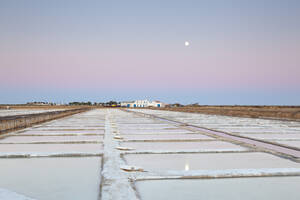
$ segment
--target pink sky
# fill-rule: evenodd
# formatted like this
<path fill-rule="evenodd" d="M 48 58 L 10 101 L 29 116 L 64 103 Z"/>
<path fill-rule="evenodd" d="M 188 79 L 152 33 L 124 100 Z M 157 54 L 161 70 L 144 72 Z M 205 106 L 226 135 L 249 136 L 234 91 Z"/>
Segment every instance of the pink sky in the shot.
<path fill-rule="evenodd" d="M 287 91 L 300 91 L 300 24 L 299 1 L 292 0 L 288 2 L 273 0 L 234 1 L 191 1 L 187 3 L 180 1 L 157 1 L 107 2 L 88 0 L 88 4 L 77 1 L 54 2 L 30 1 L 17 4 L 9 1 L 0 2 L 0 73 L 0 88 L 13 92 L 13 88 L 22 88 L 30 90 L 36 88 L 46 91 L 51 89 L 68 90 L 84 89 L 89 90 L 122 92 L 129 89 L 135 96 L 139 96 L 141 90 L 158 91 L 167 95 L 166 91 L 178 91 L 177 96 L 185 96 L 179 91 L 221 91 L 226 90 L 275 92 L 280 95 Z M 183 44 L 188 40 L 191 45 L 187 47 Z"/>
<path fill-rule="evenodd" d="M 191 46 L 185 47 L 181 41 L 176 47 L 167 51 L 166 44 L 162 44 L 146 49 L 141 46 L 124 48 L 118 51 L 116 47 L 100 53 L 97 49 L 85 51 L 67 47 L 58 49 L 30 47 L 26 50 L 21 49 L 13 52 L 8 51 L 1 55 L 1 64 L 2 68 L 0 78 L 1 85 L 25 85 L 29 87 L 37 85 L 48 87 L 77 87 L 100 88 L 111 86 L 124 88 L 128 87 L 139 88 L 209 88 L 254 88 L 258 87 L 273 88 L 299 88 L 300 60 L 296 52 L 300 52 L 299 46 L 295 47 L 296 43 L 288 46 L 280 45 L 266 47 L 261 45 L 249 46 L 233 43 L 229 43 L 223 46 L 219 45 L 205 47 L 200 43 L 191 41 Z M 84 49 L 80 45 L 78 49 Z"/>

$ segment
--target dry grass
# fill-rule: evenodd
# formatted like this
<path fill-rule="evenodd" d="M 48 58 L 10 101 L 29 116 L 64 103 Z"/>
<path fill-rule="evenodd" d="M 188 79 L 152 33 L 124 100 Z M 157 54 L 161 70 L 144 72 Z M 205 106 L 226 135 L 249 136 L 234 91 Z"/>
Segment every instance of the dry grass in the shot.
<path fill-rule="evenodd" d="M 300 120 L 300 106 L 187 106 L 183 107 L 165 108 L 160 108 L 158 109 L 164 110 L 184 112 L 211 114 L 231 116 L 241 117 L 260 118 L 282 119 L 295 120 Z"/>

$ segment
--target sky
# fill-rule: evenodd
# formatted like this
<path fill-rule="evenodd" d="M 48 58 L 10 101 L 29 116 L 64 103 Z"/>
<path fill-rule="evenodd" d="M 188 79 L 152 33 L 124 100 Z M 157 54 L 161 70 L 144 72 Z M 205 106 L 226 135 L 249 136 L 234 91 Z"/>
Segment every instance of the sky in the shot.
<path fill-rule="evenodd" d="M 111 100 L 119 101 L 141 99 L 159 100 L 169 103 L 179 102 L 184 104 L 195 103 L 207 105 L 300 105 L 300 1 L 296 0 L 153 0 L 129 0 L 123 1 L 81 0 L 0 0 L 0 103 L 25 103 L 31 101 L 48 101 L 62 103 L 73 101 L 82 101 L 103 102 Z M 191 44 L 185 47 L 186 41 Z"/>

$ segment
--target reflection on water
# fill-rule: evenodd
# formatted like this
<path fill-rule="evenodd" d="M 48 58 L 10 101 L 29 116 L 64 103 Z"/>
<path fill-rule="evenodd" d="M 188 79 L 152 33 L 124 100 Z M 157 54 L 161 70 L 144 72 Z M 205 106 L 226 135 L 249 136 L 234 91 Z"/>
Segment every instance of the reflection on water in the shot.
<path fill-rule="evenodd" d="M 277 157 L 270 154 L 256 152 L 250 153 L 220 153 L 190 154 L 129 154 L 124 156 L 124 157 L 129 165 L 140 166 L 147 170 L 207 170 L 230 169 L 246 169 L 253 168 L 251 169 L 268 168 L 300 168 L 300 163 L 293 162 L 289 160 Z"/>
<path fill-rule="evenodd" d="M 93 153 L 95 152 L 99 152 L 103 149 L 103 145 L 101 144 L 50 144 L 0 144 L 0 152 L 24 152 L 22 153 L 29 152 L 53 152 L 51 153 L 57 152 L 61 153 L 72 152 L 89 152 Z"/>
<path fill-rule="evenodd" d="M 122 142 L 122 146 L 131 147 L 138 150 L 190 150 L 192 149 L 195 150 L 206 150 L 211 149 L 209 150 L 222 149 L 229 149 L 246 150 L 246 148 L 228 142 L 218 141 L 211 141 L 207 142 Z"/>
<path fill-rule="evenodd" d="M 185 171 L 189 171 L 189 164 L 187 162 L 185 165 Z"/>
<path fill-rule="evenodd" d="M 140 181 L 136 184 L 138 191 L 143 200 L 163 200 L 167 199 L 178 200 L 200 200 L 198 199 L 213 200 L 219 199 L 226 200 L 254 200 L 252 199 L 261 200 L 271 199 L 274 200 L 281 200 L 287 198 L 290 200 L 300 200 L 299 185 L 300 177 L 271 177 L 263 178 L 237 178 L 215 179 L 198 179 L 164 180 Z"/>
<path fill-rule="evenodd" d="M 80 158 L 72 158 L 44 158 L 22 159 L 0 159 L 0 164 L 1 168 L 0 173 L 0 188 L 4 188 L 39 200 L 80 200 L 84 199 L 89 200 L 97 200 L 99 195 L 100 175 L 101 167 L 100 169 L 101 158 L 96 157 Z"/>

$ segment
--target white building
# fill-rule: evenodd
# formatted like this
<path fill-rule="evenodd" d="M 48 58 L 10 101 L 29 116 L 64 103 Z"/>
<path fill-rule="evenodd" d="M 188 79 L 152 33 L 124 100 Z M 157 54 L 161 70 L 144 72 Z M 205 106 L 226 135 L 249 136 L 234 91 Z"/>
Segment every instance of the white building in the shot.
<path fill-rule="evenodd" d="M 132 106 L 134 102 L 135 101 L 125 101 L 120 103 L 122 104 L 119 106 L 124 107 L 132 107 Z"/>
<path fill-rule="evenodd" d="M 141 100 L 135 100 L 137 101 L 133 101 L 121 102 L 121 107 L 129 107 L 127 108 L 131 107 L 135 108 L 136 107 L 165 107 L 166 104 L 159 101 L 155 101 Z"/>
<path fill-rule="evenodd" d="M 165 107 L 166 104 L 162 102 L 156 100 L 151 102 L 148 104 L 148 107 Z"/>

